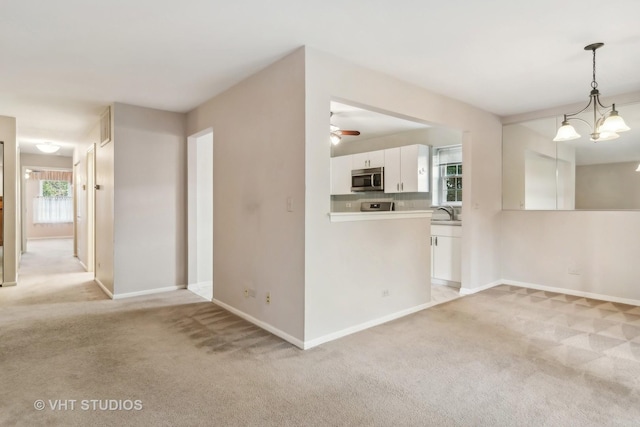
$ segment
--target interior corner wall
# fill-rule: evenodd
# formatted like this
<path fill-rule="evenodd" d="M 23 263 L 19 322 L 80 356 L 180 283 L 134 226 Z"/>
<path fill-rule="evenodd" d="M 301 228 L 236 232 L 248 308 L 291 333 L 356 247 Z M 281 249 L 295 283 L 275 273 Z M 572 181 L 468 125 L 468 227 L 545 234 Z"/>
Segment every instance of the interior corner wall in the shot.
<path fill-rule="evenodd" d="M 113 198 L 114 228 L 113 295 L 117 297 L 185 287 L 186 283 L 186 141 L 186 114 L 115 103 L 113 107 L 113 140 L 110 144 L 114 151 L 114 188 Z"/>
<path fill-rule="evenodd" d="M 351 238 L 368 239 L 368 234 L 346 236 L 343 223 L 331 223 L 327 214 L 330 210 L 330 146 L 327 133 L 329 125 L 329 104 L 332 99 L 384 112 L 389 112 L 462 131 L 465 190 L 465 199 L 462 210 L 464 219 L 462 243 L 463 272 L 462 279 L 463 286 L 469 289 L 477 289 L 494 283 L 500 278 L 499 239 L 499 215 L 501 208 L 501 124 L 498 117 L 464 103 L 445 97 L 377 72 L 360 67 L 314 49 L 306 48 L 306 136 L 305 279 L 305 341 L 310 341 L 387 315 L 400 307 L 385 307 L 380 303 L 372 310 L 363 310 L 362 293 L 347 291 L 353 288 L 351 281 L 356 280 L 365 283 L 370 276 L 366 267 L 347 269 L 333 269 L 341 264 L 339 245 Z M 425 231 L 424 242 L 428 246 L 428 231 Z"/>
<path fill-rule="evenodd" d="M 16 137 L 16 121 L 15 117 L 0 116 L 0 141 L 4 142 L 3 165 L 4 182 L 3 205 L 3 225 L 4 229 L 3 244 L 3 278 L 2 283 L 6 285 L 15 285 L 17 281 L 18 264 L 20 257 L 20 242 L 21 238 L 18 226 L 18 182 L 20 181 L 19 154 Z"/>
<path fill-rule="evenodd" d="M 214 176 L 213 277 L 214 301 L 224 305 L 297 345 L 301 345 L 304 326 L 304 244 L 305 174 L 304 50 L 297 50 L 203 104 L 188 114 L 188 136 L 212 127 L 214 138 L 213 170 Z M 255 297 L 245 297 L 245 289 L 255 291 Z M 271 294 L 271 303 L 266 302 L 267 293 Z"/>

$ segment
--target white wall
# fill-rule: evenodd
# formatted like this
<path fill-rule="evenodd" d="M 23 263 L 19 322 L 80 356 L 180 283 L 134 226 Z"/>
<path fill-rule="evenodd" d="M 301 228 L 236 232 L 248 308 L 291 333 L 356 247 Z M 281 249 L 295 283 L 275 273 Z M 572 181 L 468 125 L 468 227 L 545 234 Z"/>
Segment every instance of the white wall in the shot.
<path fill-rule="evenodd" d="M 634 211 L 601 212 L 595 211 L 503 211 L 502 250 L 503 279 L 541 286 L 553 287 L 568 291 L 592 293 L 608 297 L 628 299 L 640 304 L 640 288 L 637 281 L 640 276 L 640 241 L 637 237 L 640 226 L 640 212 Z"/>
<path fill-rule="evenodd" d="M 107 145 L 114 148 L 114 187 L 113 198 L 114 232 L 113 266 L 114 296 L 118 296 L 167 288 L 186 286 L 186 139 L 185 135 L 186 115 L 117 103 L 113 106 L 114 130 L 114 141 Z"/>
<path fill-rule="evenodd" d="M 19 259 L 21 234 L 18 225 L 18 183 L 20 179 L 19 154 L 17 147 L 16 132 L 16 119 L 12 117 L 0 116 L 0 139 L 4 144 L 3 163 L 4 183 L 3 206 L 3 225 L 4 229 L 3 244 L 3 285 L 15 285 L 17 280 L 17 275 Z"/>
<path fill-rule="evenodd" d="M 214 153 L 214 300 L 240 312 L 299 341 L 303 340 L 304 278 L 305 141 L 304 80 L 304 52 L 299 49 L 188 113 L 188 134 L 192 135 L 212 127 L 215 136 Z M 244 298 L 244 288 L 255 289 L 256 297 Z M 287 212 L 287 198 L 293 200 L 293 212 Z M 271 292 L 271 304 L 266 304 L 266 292 Z M 328 129 L 328 109 L 326 119 Z M 328 172 L 328 154 L 326 167 Z"/>
<path fill-rule="evenodd" d="M 463 288 L 474 289 L 491 284 L 500 278 L 499 249 L 499 214 L 501 207 L 501 175 L 499 166 L 501 157 L 501 124 L 497 117 L 453 99 L 447 98 L 376 72 L 359 67 L 313 49 L 306 48 L 306 146 L 305 177 L 306 186 L 305 229 L 305 341 L 309 341 L 419 305 L 426 295 L 430 279 L 423 277 L 429 266 L 407 266 L 402 262 L 403 248 L 394 245 L 393 233 L 406 237 L 409 230 L 400 230 L 402 226 L 389 224 L 380 227 L 378 231 L 359 223 L 331 223 L 327 217 L 330 207 L 330 144 L 328 138 L 330 99 L 393 113 L 463 131 L 463 151 L 465 188 L 463 250 Z M 424 247 L 428 248 L 429 229 L 409 225 L 413 233 L 424 234 Z M 380 298 L 379 289 L 383 281 L 391 287 L 389 298 Z M 365 249 L 371 251 L 373 260 L 361 255 Z M 421 247 L 407 248 L 420 253 Z M 414 269 L 409 275 L 407 268 Z"/>
<path fill-rule="evenodd" d="M 96 144 L 95 155 L 95 185 L 100 186 L 95 192 L 95 280 L 99 283 L 112 295 L 114 294 L 114 223 L 115 219 L 114 204 L 114 149 L 117 142 L 115 138 L 114 125 L 116 118 L 115 106 L 111 106 L 112 121 L 111 126 L 112 141 L 104 145 Z"/>

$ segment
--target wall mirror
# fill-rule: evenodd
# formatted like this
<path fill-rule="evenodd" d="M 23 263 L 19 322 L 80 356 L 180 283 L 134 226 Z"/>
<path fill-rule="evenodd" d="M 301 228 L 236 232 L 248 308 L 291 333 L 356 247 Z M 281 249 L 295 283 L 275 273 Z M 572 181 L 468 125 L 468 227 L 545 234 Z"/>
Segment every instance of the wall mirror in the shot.
<path fill-rule="evenodd" d="M 581 138 L 564 142 L 553 142 L 556 132 L 562 121 L 562 116 L 537 119 L 503 125 L 503 210 L 640 210 L 640 103 L 615 105 L 631 130 L 623 133 L 617 139 L 596 142 L 590 141 L 588 125 L 578 122 L 573 124 Z M 585 116 L 585 120 L 591 123 L 594 118 Z"/>

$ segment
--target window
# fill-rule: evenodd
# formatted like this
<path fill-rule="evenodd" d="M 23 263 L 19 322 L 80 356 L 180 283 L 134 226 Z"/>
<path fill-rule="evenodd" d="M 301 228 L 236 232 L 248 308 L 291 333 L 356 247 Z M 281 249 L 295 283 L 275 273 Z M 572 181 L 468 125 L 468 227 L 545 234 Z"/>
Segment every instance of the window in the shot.
<path fill-rule="evenodd" d="M 73 216 L 72 187 L 69 181 L 59 180 L 39 180 L 39 196 L 34 198 L 34 224 L 59 223 L 69 223 L 73 222 Z"/>
<path fill-rule="evenodd" d="M 462 174 L 462 145 L 439 147 L 434 147 L 433 162 L 433 180 L 434 184 L 432 205 L 444 205 L 461 206 L 462 202 L 463 185 Z"/>

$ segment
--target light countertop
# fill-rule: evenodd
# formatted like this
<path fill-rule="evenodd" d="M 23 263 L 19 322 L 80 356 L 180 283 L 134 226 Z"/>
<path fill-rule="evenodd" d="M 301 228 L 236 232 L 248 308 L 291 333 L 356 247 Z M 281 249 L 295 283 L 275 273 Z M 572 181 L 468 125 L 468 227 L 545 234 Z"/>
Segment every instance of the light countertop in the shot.
<path fill-rule="evenodd" d="M 404 211 L 395 211 L 373 212 L 332 212 L 328 214 L 332 223 L 333 222 L 362 221 L 369 220 L 381 220 L 402 219 L 425 218 L 430 219 L 433 211 L 431 210 L 408 210 Z"/>

